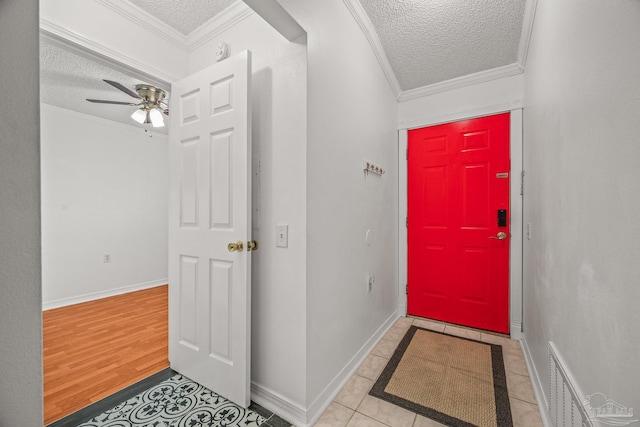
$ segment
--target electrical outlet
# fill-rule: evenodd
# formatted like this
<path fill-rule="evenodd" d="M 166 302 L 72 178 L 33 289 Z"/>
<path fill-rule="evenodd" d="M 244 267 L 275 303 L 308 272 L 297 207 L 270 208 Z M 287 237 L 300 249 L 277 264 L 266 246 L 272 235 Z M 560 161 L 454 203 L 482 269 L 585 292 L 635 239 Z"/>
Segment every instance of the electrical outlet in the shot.
<path fill-rule="evenodd" d="M 369 273 L 367 277 L 367 292 L 371 292 L 372 291 L 375 280 L 375 274 L 373 273 Z"/>
<path fill-rule="evenodd" d="M 286 224 L 278 224 L 276 227 L 276 247 L 288 248 L 288 225 Z"/>
<path fill-rule="evenodd" d="M 103 262 L 106 263 L 110 263 L 111 261 L 111 254 L 107 253 L 105 253 L 103 257 Z"/>

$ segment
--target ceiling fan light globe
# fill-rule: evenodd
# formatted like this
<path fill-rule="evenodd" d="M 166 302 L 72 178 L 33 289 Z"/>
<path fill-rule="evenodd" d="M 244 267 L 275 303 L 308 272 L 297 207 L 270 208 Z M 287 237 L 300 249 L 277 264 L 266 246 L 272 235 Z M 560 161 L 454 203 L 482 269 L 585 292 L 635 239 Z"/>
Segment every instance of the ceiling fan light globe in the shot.
<path fill-rule="evenodd" d="M 137 122 L 141 124 L 144 124 L 146 120 L 147 116 L 147 114 L 142 110 L 140 109 L 136 109 L 131 116 L 132 119 Z"/>
<path fill-rule="evenodd" d="M 161 110 L 155 109 L 150 110 L 149 115 L 153 127 L 164 127 L 164 121 Z"/>

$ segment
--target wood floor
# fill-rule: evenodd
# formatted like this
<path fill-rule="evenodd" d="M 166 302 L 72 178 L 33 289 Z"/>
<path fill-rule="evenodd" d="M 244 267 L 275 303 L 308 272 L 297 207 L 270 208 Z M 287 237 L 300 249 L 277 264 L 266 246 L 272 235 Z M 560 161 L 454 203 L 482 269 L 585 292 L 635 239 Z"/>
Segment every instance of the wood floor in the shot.
<path fill-rule="evenodd" d="M 168 287 L 164 285 L 150 289 L 46 311 L 43 314 L 43 331 L 44 399 L 45 425 L 64 417 L 169 366 L 168 355 Z"/>

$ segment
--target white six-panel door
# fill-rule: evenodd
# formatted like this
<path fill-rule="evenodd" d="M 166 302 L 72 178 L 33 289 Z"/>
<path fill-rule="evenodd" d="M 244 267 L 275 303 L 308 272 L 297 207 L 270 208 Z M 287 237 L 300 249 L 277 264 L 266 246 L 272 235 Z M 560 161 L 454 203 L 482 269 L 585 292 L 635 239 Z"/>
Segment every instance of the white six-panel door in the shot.
<path fill-rule="evenodd" d="M 170 141 L 169 259 L 169 358 L 173 369 L 242 406 L 250 404 L 250 272 L 251 260 L 247 242 L 251 240 L 251 155 L 250 98 L 251 54 L 245 51 L 175 83 L 171 90 Z M 243 250 L 230 252 L 227 245 L 233 242 L 243 242 Z"/>

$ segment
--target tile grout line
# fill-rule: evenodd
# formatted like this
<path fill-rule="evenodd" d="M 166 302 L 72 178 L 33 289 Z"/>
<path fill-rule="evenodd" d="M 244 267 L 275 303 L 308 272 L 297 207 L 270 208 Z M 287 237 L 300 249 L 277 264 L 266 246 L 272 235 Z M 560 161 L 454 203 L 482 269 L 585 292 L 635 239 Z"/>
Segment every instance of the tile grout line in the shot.
<path fill-rule="evenodd" d="M 509 395 L 508 397 L 511 399 L 517 400 L 524 403 L 538 407 L 539 406 L 535 403 L 530 402 L 514 396 Z"/>

